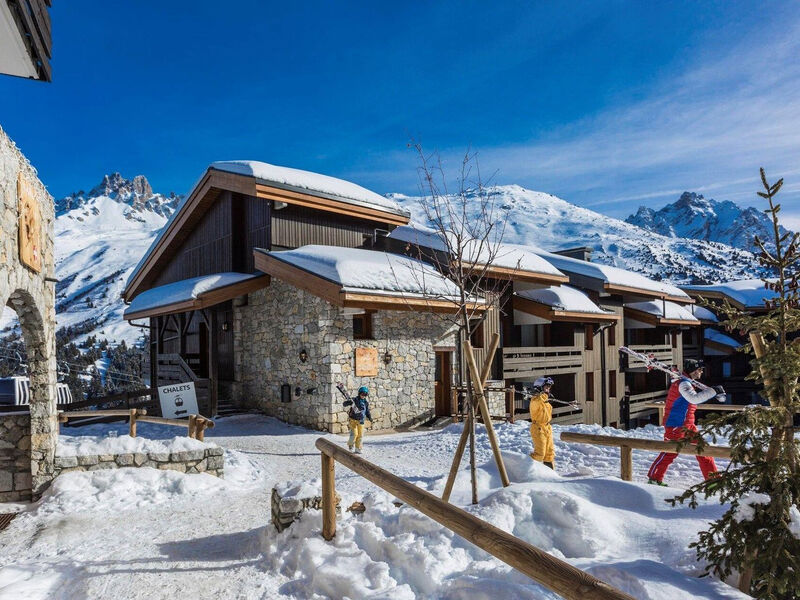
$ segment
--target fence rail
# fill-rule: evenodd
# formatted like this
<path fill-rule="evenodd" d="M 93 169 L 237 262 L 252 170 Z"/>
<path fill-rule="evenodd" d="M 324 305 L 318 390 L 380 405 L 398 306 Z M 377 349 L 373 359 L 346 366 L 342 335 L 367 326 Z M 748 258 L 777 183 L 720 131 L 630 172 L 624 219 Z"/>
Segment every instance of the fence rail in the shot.
<path fill-rule="evenodd" d="M 197 415 L 189 415 L 188 420 L 166 418 L 154 416 L 147 416 L 146 409 L 131 408 L 127 410 L 119 409 L 84 411 L 59 412 L 59 419 L 60 423 L 66 423 L 71 419 L 81 419 L 92 418 L 92 422 L 101 422 L 110 417 L 127 417 L 129 421 L 129 433 L 130 437 L 136 437 L 137 431 L 136 426 L 137 422 L 147 422 L 164 425 L 184 427 L 188 428 L 188 437 L 204 441 L 204 429 L 215 427 L 215 423 L 210 419 Z"/>
<path fill-rule="evenodd" d="M 502 352 L 503 366 L 503 375 L 505 379 L 512 379 L 539 375 L 545 372 L 549 375 L 565 373 L 575 373 L 583 370 L 583 348 L 578 346 L 558 346 L 550 347 L 543 346 L 539 347 L 512 347 L 504 348 Z"/>
<path fill-rule="evenodd" d="M 496 527 L 367 461 L 344 450 L 329 440 L 318 438 L 315 446 L 321 451 L 323 515 L 323 537 L 330 541 L 336 534 L 336 520 L 334 466 L 337 461 L 415 508 L 432 519 L 541 584 L 570 600 L 633 600 L 632 597 L 585 572 Z"/>

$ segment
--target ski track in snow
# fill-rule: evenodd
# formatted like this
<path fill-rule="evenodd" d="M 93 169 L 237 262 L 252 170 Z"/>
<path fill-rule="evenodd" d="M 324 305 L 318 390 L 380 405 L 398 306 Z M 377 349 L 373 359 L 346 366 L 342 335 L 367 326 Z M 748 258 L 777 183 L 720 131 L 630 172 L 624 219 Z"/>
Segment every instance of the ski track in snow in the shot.
<path fill-rule="evenodd" d="M 199 598 L 444 598 L 449 599 L 558 598 L 410 507 L 394 507 L 392 497 L 338 464 L 336 471 L 337 488 L 346 507 L 357 498 L 368 506 L 365 515 L 340 515 L 337 536 L 331 544 L 322 541 L 320 511 L 312 511 L 279 535 L 270 524 L 270 489 L 293 479 L 317 486 L 321 463 L 313 442 L 321 435 L 344 445 L 345 437 L 307 430 L 256 414 L 221 418 L 205 439 L 226 448 L 225 479 L 144 468 L 61 475 L 39 504 L 27 507 L 0 536 L 0 600 L 98 598 L 172 598 L 179 594 Z M 634 451 L 634 484 L 619 481 L 619 449 L 559 442 L 558 434 L 566 430 L 660 439 L 664 430 L 653 426 L 629 432 L 587 425 L 555 427 L 557 474 L 530 459 L 528 422 L 495 425 L 513 486 L 502 490 L 484 428 L 476 435 L 480 504 L 467 510 L 638 597 L 650 600 L 745 597 L 714 578 L 697 578 L 701 570 L 688 546 L 695 532 L 724 510 L 714 501 L 703 502 L 697 512 L 663 502 L 701 477 L 694 458 L 679 456 L 666 477 L 675 488 L 659 488 L 642 484 L 654 453 Z M 365 458 L 440 496 L 462 426 L 453 424 L 444 430 L 368 435 L 365 441 Z M 112 429 L 125 436 L 127 423 L 62 429 L 62 447 L 86 443 L 67 439 L 76 436 L 103 436 Z M 451 501 L 466 507 L 469 502 L 469 477 L 465 458 Z M 175 428 L 144 423 L 139 425 L 140 436 L 167 442 L 175 437 Z"/>

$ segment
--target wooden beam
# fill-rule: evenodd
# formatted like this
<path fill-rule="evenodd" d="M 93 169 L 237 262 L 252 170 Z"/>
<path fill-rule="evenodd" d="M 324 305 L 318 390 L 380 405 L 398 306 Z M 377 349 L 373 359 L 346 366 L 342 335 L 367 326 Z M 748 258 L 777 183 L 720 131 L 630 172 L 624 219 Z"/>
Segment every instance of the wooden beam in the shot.
<path fill-rule="evenodd" d="M 576 443 L 581 443 L 617 447 L 624 445 L 634 449 L 646 450 L 654 452 L 671 452 L 682 454 L 707 456 L 724 459 L 730 459 L 730 448 L 726 447 L 708 445 L 700 452 L 696 445 L 687 443 L 641 439 L 613 436 L 567 432 L 562 432 L 560 437 L 561 441 Z"/>
<path fill-rule="evenodd" d="M 409 221 L 409 217 L 385 210 L 368 207 L 346 199 L 337 200 L 300 192 L 273 187 L 262 183 L 256 183 L 256 194 L 258 198 L 266 199 L 332 213 L 370 220 L 392 225 L 406 225 Z"/>
<path fill-rule="evenodd" d="M 552 321 L 558 321 L 595 323 L 605 321 L 619 321 L 622 316 L 612 313 L 606 314 L 588 313 L 572 311 L 557 310 L 550 306 L 515 294 L 512 298 L 512 306 L 514 310 L 519 310 L 528 314 Z"/>
<path fill-rule="evenodd" d="M 321 455 L 322 495 L 322 504 L 323 518 L 322 533 L 323 537 L 327 542 L 334 538 L 336 532 L 335 467 L 335 462 L 333 458 L 324 452 Z"/>
<path fill-rule="evenodd" d="M 569 282 L 569 278 L 566 276 L 498 266 L 475 262 L 465 261 L 461 261 L 461 266 L 462 270 L 474 269 L 479 271 L 479 273 L 483 273 L 484 277 L 507 280 L 553 285 L 558 285 Z"/>

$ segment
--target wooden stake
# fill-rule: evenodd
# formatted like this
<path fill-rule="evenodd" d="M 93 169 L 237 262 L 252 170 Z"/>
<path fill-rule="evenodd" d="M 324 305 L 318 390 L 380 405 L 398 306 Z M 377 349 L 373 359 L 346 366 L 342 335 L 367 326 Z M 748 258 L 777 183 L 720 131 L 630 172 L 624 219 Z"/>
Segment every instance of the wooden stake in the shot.
<path fill-rule="evenodd" d="M 503 486 L 506 487 L 510 485 L 510 481 L 507 474 L 492 423 L 483 389 L 484 381 L 479 375 L 471 344 L 468 340 L 464 340 L 463 346 L 468 366 L 472 375 L 473 380 L 477 382 L 474 391 L 484 422 L 494 456 L 500 475 Z M 495 334 L 492 347 L 496 349 L 499 336 Z M 486 361 L 490 363 L 492 356 L 488 355 Z M 488 370 L 484 364 L 484 372 L 488 374 Z"/>
<path fill-rule="evenodd" d="M 452 463 L 442 497 L 442 501 L 449 502 L 450 497 L 463 455 L 469 435 L 470 429 L 470 425 L 468 421 L 464 423 L 464 427 L 461 436 L 459 440 L 454 459 Z"/>
<path fill-rule="evenodd" d="M 322 492 L 322 535 L 325 540 L 329 541 L 335 536 L 336 530 L 335 467 L 335 463 L 334 459 L 323 452 L 321 456 Z"/>
<path fill-rule="evenodd" d="M 188 428 L 188 434 L 187 434 L 189 438 L 195 438 L 196 433 L 196 421 L 197 415 L 191 414 L 193 415 L 189 415 L 188 422 L 189 423 Z"/>
<path fill-rule="evenodd" d="M 134 409 L 130 409 L 129 418 L 129 435 L 134 438 L 136 437 L 137 433 L 136 423 L 137 415 L 137 409 L 133 408 Z"/>
<path fill-rule="evenodd" d="M 620 447 L 621 469 L 621 479 L 625 481 L 632 481 L 633 466 L 632 457 L 632 447 L 624 445 Z"/>
<path fill-rule="evenodd" d="M 206 427 L 207 419 L 201 416 L 198 416 L 195 421 L 196 431 L 196 436 L 195 434 L 196 439 L 200 441 L 204 441 L 204 431 Z"/>

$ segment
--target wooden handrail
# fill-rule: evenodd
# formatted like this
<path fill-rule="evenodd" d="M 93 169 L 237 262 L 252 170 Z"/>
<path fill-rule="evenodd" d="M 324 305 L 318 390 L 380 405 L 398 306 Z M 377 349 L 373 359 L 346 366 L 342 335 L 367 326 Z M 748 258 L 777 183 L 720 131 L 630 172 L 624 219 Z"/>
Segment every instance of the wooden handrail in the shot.
<path fill-rule="evenodd" d="M 570 600 L 633 600 L 632 597 L 587 573 L 496 527 L 381 468 L 343 449 L 327 439 L 317 438 L 315 445 L 322 453 L 323 497 L 323 537 L 329 541 L 335 536 L 336 520 L 334 470 L 334 460 L 339 462 L 462 537 L 551 590 Z"/>
<path fill-rule="evenodd" d="M 175 419 L 153 416 L 146 416 L 148 410 L 133 408 L 124 410 L 123 409 L 59 412 L 58 416 L 59 422 L 64 423 L 73 418 L 81 418 L 119 416 L 129 417 L 130 437 L 136 437 L 136 425 L 137 421 L 173 426 L 188 427 L 188 437 L 204 441 L 204 430 L 216 426 L 213 420 L 197 415 L 190 415 L 189 420 Z"/>
<path fill-rule="evenodd" d="M 562 432 L 560 436 L 561 441 L 567 442 L 620 447 L 620 478 L 626 481 L 631 481 L 633 473 L 632 450 L 637 449 L 658 452 L 673 452 L 678 454 L 701 455 L 725 459 L 731 459 L 731 449 L 727 447 L 706 445 L 701 452 L 694 444 L 669 441 L 664 441 L 581 433 L 569 432 Z"/>

